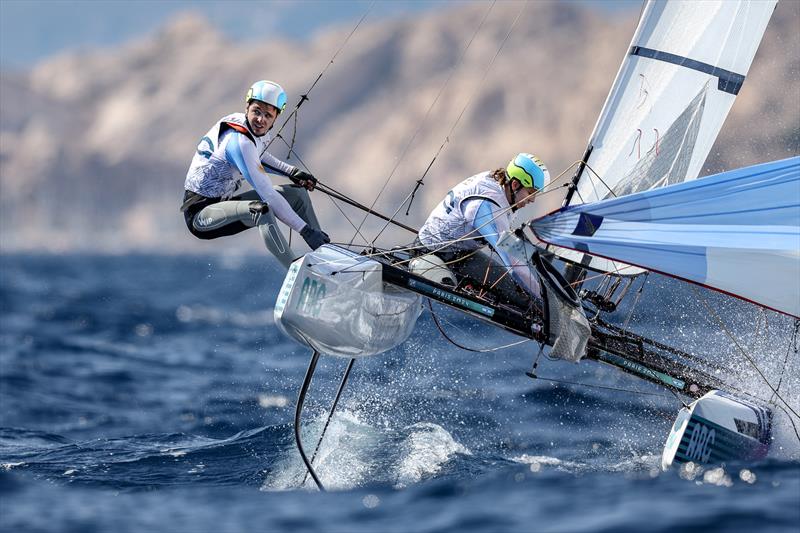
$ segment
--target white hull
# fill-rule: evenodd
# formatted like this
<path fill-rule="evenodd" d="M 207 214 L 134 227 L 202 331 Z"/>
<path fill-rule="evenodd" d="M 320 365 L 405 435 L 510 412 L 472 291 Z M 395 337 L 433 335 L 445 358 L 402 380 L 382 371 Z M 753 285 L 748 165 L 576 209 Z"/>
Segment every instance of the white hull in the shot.
<path fill-rule="evenodd" d="M 374 355 L 396 347 L 409 337 L 422 310 L 421 297 L 411 292 L 399 290 L 383 283 L 381 263 L 332 245 L 325 245 L 295 261 L 291 266 L 279 293 L 274 313 L 276 325 L 285 334 L 322 353 L 350 358 Z"/>
<path fill-rule="evenodd" d="M 733 461 L 751 461 L 766 457 L 771 439 L 772 414 L 769 409 L 719 391 L 713 390 L 690 404 L 688 408 L 681 409 L 666 442 L 662 457 L 662 468 L 666 470 L 672 465 L 690 462 L 704 464 L 717 464 Z"/>

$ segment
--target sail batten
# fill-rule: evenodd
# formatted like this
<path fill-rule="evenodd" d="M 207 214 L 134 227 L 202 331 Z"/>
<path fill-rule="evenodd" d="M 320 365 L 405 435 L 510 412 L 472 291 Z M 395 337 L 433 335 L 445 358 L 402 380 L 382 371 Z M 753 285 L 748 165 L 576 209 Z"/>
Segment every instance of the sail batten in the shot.
<path fill-rule="evenodd" d="M 800 317 L 800 156 L 739 169 L 692 181 L 599 202 L 568 207 L 560 212 L 534 221 L 531 226 L 538 239 L 551 244 L 610 260 L 622 262 L 709 287 L 796 317 Z"/>
<path fill-rule="evenodd" d="M 686 68 L 690 68 L 705 73 L 718 78 L 718 89 L 731 94 L 737 95 L 744 81 L 745 76 L 699 61 L 693 60 L 691 58 L 639 46 L 633 46 L 630 51 L 630 55 L 636 55 L 675 64 Z"/>

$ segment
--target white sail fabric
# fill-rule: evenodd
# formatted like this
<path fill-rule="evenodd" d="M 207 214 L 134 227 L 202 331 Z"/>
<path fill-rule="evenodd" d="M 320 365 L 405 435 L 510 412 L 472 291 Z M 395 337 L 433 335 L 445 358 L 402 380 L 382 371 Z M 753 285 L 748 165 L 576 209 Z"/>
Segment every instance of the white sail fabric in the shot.
<path fill-rule="evenodd" d="M 570 206 L 696 179 L 750 67 L 777 0 L 721 0 L 687 1 L 648 1 L 625 58 L 590 139 L 585 166 L 581 167 L 576 189 L 569 199 Z M 593 269 L 634 275 L 640 270 L 612 264 L 605 260 L 584 258 L 582 254 L 558 254 Z"/>
<path fill-rule="evenodd" d="M 781 312 L 800 318 L 800 156 L 792 158 L 731 171 L 698 180 L 593 203 L 569 207 L 560 212 L 535 221 L 531 227 L 541 241 L 620 261 L 719 290 Z"/>

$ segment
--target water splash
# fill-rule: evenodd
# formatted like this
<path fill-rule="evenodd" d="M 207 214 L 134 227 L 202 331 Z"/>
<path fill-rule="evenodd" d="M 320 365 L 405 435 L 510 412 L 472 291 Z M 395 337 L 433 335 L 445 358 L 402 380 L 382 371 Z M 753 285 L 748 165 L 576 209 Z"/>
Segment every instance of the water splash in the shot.
<path fill-rule="evenodd" d="M 472 452 L 453 438 L 445 429 L 435 423 L 417 423 L 407 428 L 410 432 L 402 446 L 405 452 L 404 456 L 398 464 L 396 471 L 397 479 L 395 485 L 400 488 L 419 482 L 440 472 L 443 466 L 457 454 L 471 456 Z"/>
<path fill-rule="evenodd" d="M 333 417 L 313 462 L 313 467 L 327 490 L 347 490 L 373 482 L 393 484 L 397 488 L 406 487 L 432 477 L 440 473 L 445 465 L 457 455 L 471 456 L 472 452 L 454 439 L 452 435 L 439 425 L 428 422 L 416 423 L 398 430 L 383 426 L 375 427 L 363 421 L 358 414 L 345 409 Z M 314 485 L 297 451 L 292 447 L 285 450 L 285 454 L 268 473 L 261 490 L 267 491 L 283 491 L 301 488 L 313 489 Z M 321 414 L 304 426 L 301 435 L 306 451 L 310 458 L 325 422 L 326 414 Z"/>
<path fill-rule="evenodd" d="M 369 473 L 373 472 L 375 451 L 380 435 L 374 428 L 364 422 L 351 411 L 343 410 L 333 417 L 313 461 L 314 468 L 326 488 L 334 490 L 344 490 L 356 487 L 370 479 Z M 306 468 L 294 446 L 284 450 L 282 456 L 269 473 L 261 488 L 266 491 L 282 491 L 303 488 L 312 489 L 315 485 L 310 476 L 306 476 Z M 307 455 L 311 458 L 328 415 L 321 413 L 302 427 L 301 436 Z"/>

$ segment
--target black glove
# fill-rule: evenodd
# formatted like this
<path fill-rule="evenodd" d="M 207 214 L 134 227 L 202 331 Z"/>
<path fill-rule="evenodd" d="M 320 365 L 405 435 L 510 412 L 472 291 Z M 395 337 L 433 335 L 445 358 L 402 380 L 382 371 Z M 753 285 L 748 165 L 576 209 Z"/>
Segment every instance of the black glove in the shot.
<path fill-rule="evenodd" d="M 290 173 L 289 177 L 293 182 L 304 187 L 310 191 L 314 190 L 317 183 L 317 179 L 313 175 L 298 168 L 296 168 Z"/>
<path fill-rule="evenodd" d="M 249 205 L 249 210 L 254 225 L 258 225 L 261 217 L 269 211 L 269 207 L 267 203 L 260 201 L 252 201 Z"/>
<path fill-rule="evenodd" d="M 324 244 L 330 243 L 330 238 L 326 233 L 320 230 L 312 228 L 311 226 L 307 224 L 300 233 L 300 234 L 311 249 L 315 250 Z"/>

